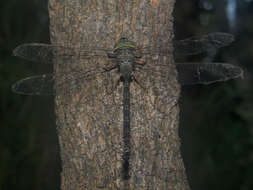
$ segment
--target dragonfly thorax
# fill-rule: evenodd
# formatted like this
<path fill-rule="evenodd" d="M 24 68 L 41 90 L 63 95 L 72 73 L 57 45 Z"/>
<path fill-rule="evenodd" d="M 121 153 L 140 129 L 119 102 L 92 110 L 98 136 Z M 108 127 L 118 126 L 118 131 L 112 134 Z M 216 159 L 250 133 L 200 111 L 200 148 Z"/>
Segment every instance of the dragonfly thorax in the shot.
<path fill-rule="evenodd" d="M 122 37 L 115 45 L 113 51 L 116 53 L 122 50 L 130 50 L 132 51 L 136 49 L 136 44 L 133 42 L 128 40 L 126 37 Z"/>
<path fill-rule="evenodd" d="M 115 45 L 113 50 L 118 62 L 118 68 L 120 75 L 123 80 L 127 80 L 130 81 L 131 79 L 132 72 L 134 69 L 135 59 L 135 55 L 136 45 L 134 42 L 130 41 L 125 37 L 122 37 Z"/>
<path fill-rule="evenodd" d="M 134 69 L 134 65 L 135 61 L 133 57 L 129 56 L 130 57 L 121 57 L 123 58 L 119 59 L 118 65 L 119 63 L 119 70 L 120 76 L 124 79 L 122 80 L 126 80 L 130 81 L 131 80 L 131 76 Z"/>

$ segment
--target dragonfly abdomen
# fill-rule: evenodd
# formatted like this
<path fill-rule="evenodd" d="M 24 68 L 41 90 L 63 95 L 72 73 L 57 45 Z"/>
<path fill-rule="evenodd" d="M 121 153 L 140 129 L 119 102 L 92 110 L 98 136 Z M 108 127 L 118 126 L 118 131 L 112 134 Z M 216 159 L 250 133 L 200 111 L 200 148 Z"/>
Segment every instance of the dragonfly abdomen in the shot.
<path fill-rule="evenodd" d="M 123 152 L 123 160 L 122 169 L 123 179 L 126 180 L 130 178 L 129 172 L 130 166 L 129 162 L 131 151 L 130 140 L 131 136 L 130 127 L 130 81 L 126 80 L 125 80 L 123 84 L 124 84 L 123 101 L 123 141 L 124 145 Z"/>

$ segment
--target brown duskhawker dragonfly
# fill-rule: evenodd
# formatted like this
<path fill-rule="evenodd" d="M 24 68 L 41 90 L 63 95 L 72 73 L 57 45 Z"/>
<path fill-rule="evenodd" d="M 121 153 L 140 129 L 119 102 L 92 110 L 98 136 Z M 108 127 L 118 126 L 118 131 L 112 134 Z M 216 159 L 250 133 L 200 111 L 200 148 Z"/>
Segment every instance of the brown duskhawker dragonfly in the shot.
<path fill-rule="evenodd" d="M 89 59 L 99 57 L 107 59 L 111 62 L 110 66 L 101 65 L 99 68 L 96 64 L 93 68 L 90 67 L 86 70 L 57 73 L 44 74 L 25 78 L 13 84 L 12 88 L 13 92 L 28 95 L 55 95 L 55 87 L 66 90 L 75 88 L 73 81 L 82 80 L 82 85 L 89 82 L 88 78 L 117 69 L 119 76 L 119 81 L 123 81 L 123 138 L 124 144 L 122 160 L 123 178 L 128 180 L 129 176 L 129 160 L 131 151 L 130 140 L 130 84 L 133 80 L 139 83 L 135 76 L 135 72 L 147 72 L 151 70 L 154 74 L 157 67 L 162 67 L 163 70 L 167 68 L 165 64 L 153 64 L 152 61 L 145 60 L 145 56 L 150 57 L 160 55 L 166 55 L 172 51 L 169 48 L 160 46 L 149 46 L 142 48 L 138 48 L 134 42 L 130 41 L 124 36 L 114 46 L 114 48 L 110 49 L 95 48 L 90 50 L 84 49 L 77 51 L 73 48 L 64 46 L 59 46 L 52 44 L 41 44 L 35 43 L 19 45 L 14 51 L 14 55 L 31 61 L 49 64 L 54 64 L 55 60 L 59 59 L 68 61 L 67 64 L 71 63 L 71 59 L 79 58 L 80 59 Z M 241 68 L 225 63 L 188 63 L 176 63 L 176 67 L 178 71 L 178 81 L 181 85 L 210 84 L 215 82 L 224 81 L 240 77 L 244 74 Z M 174 56 L 180 56 L 193 55 L 205 52 L 209 53 L 214 52 L 221 47 L 229 45 L 234 39 L 233 35 L 218 32 L 205 35 L 199 38 L 194 37 L 174 42 Z M 60 84 L 57 80 L 61 80 Z"/>

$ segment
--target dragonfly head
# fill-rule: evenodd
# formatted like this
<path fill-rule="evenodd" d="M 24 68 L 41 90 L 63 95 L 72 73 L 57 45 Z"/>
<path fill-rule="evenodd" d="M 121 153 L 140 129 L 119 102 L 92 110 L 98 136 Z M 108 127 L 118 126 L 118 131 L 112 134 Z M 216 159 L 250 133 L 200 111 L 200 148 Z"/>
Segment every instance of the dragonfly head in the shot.
<path fill-rule="evenodd" d="M 122 36 L 119 41 L 119 42 L 124 43 L 124 42 L 128 42 L 128 38 L 126 36 Z"/>

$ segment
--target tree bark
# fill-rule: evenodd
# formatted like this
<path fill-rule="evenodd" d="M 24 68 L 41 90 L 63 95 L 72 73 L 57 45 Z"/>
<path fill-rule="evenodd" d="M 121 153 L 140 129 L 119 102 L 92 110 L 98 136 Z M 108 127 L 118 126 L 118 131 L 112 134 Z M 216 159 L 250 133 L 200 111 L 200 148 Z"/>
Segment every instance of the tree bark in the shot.
<path fill-rule="evenodd" d="M 172 52 L 166 56 L 155 56 L 149 60 L 155 63 L 167 64 L 166 70 L 162 69 L 158 71 L 164 74 L 167 78 L 154 76 L 148 72 L 137 76 L 142 84 L 148 88 L 144 90 L 136 82 L 131 82 L 130 86 L 131 100 L 131 137 L 130 180 L 123 180 L 121 172 L 122 165 L 123 133 L 122 93 L 124 88 L 121 83 L 111 92 L 118 76 L 117 72 L 107 72 L 96 77 L 82 78 L 68 83 L 68 86 L 57 89 L 60 83 L 56 83 L 56 113 L 62 164 L 62 171 L 61 175 L 62 183 L 61 190 L 98 189 L 130 189 L 139 190 L 143 189 L 176 190 L 185 190 L 189 189 L 182 159 L 180 153 L 180 139 L 178 135 L 178 127 L 179 109 L 177 103 L 180 91 L 176 78 L 177 74 L 173 61 Z M 137 0 L 133 1 L 123 0 L 102 1 L 88 0 L 50 0 L 49 4 L 50 18 L 50 34 L 52 43 L 75 47 L 77 52 L 96 47 L 103 48 L 112 48 L 121 35 L 125 35 L 140 46 L 164 44 L 172 50 L 173 24 L 172 12 L 174 5 L 174 0 Z M 81 72 L 93 68 L 102 70 L 102 65 L 106 64 L 107 59 L 97 57 L 86 59 L 77 56 L 66 59 L 58 60 L 54 67 L 56 72 Z M 67 88 L 71 89 L 71 93 L 66 93 Z M 71 75 L 69 80 L 76 77 Z"/>

